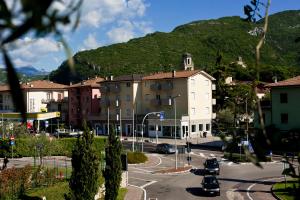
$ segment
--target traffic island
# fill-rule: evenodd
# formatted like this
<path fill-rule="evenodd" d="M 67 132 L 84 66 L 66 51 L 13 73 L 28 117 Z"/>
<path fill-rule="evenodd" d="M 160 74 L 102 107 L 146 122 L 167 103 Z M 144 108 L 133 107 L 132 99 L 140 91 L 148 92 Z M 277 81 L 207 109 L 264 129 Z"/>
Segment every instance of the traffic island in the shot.
<path fill-rule="evenodd" d="M 183 167 L 178 167 L 177 169 L 173 168 L 166 169 L 162 170 L 159 170 L 152 173 L 156 174 L 169 174 L 180 173 L 184 173 L 190 171 L 192 168 L 192 166 L 185 166 Z"/>

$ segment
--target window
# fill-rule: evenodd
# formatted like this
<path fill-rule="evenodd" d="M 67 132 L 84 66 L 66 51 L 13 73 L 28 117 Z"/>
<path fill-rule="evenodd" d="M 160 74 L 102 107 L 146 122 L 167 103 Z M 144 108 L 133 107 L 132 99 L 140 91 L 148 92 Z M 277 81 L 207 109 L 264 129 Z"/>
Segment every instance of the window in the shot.
<path fill-rule="evenodd" d="M 196 132 L 196 125 L 192 125 L 192 132 Z"/>
<path fill-rule="evenodd" d="M 280 96 L 280 103 L 288 103 L 288 98 L 287 93 L 281 93 Z"/>
<path fill-rule="evenodd" d="M 191 110 L 192 110 L 192 115 L 195 115 L 196 113 L 196 108 L 193 107 Z"/>
<path fill-rule="evenodd" d="M 205 80 L 205 86 L 208 86 L 209 84 L 209 80 Z"/>
<path fill-rule="evenodd" d="M 156 95 L 156 99 L 159 100 L 160 100 L 160 95 Z"/>
<path fill-rule="evenodd" d="M 210 129 L 210 124 L 206 124 L 206 131 L 209 131 Z"/>
<path fill-rule="evenodd" d="M 130 95 L 126 95 L 126 101 L 130 101 Z"/>
<path fill-rule="evenodd" d="M 209 114 L 209 107 L 205 107 L 205 114 Z"/>
<path fill-rule="evenodd" d="M 199 124 L 199 131 L 203 131 L 203 124 Z"/>
<path fill-rule="evenodd" d="M 190 62 L 190 58 L 187 59 L 187 63 L 189 66 Z"/>
<path fill-rule="evenodd" d="M 129 82 L 127 82 L 126 85 L 126 87 L 131 87 L 131 83 Z"/>
<path fill-rule="evenodd" d="M 154 125 L 150 125 L 149 127 L 149 131 L 155 131 L 155 126 Z"/>
<path fill-rule="evenodd" d="M 288 114 L 286 113 L 282 113 L 281 116 L 281 123 L 284 124 L 288 124 Z"/>
<path fill-rule="evenodd" d="M 196 98 L 195 92 L 191 92 L 192 99 L 195 100 Z"/>
<path fill-rule="evenodd" d="M 148 101 L 150 100 L 150 94 L 146 94 L 145 96 L 145 100 Z"/>
<path fill-rule="evenodd" d="M 195 79 L 192 78 L 191 81 L 191 85 L 195 85 Z"/>
<path fill-rule="evenodd" d="M 130 109 L 126 109 L 126 114 L 127 116 L 131 116 L 131 112 Z"/>
<path fill-rule="evenodd" d="M 51 93 L 49 91 L 47 94 L 47 100 L 50 100 L 51 98 Z"/>

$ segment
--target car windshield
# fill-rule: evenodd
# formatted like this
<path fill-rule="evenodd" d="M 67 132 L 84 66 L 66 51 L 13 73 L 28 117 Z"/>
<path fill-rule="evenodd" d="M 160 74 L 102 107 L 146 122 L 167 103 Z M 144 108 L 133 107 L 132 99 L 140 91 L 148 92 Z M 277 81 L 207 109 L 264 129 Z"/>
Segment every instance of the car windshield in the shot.
<path fill-rule="evenodd" d="M 218 164 L 217 160 L 213 159 L 214 160 L 207 160 L 206 163 L 207 166 L 217 166 Z"/>
<path fill-rule="evenodd" d="M 217 179 L 214 177 L 205 177 L 204 180 L 204 184 L 206 184 L 217 185 L 218 183 Z"/>

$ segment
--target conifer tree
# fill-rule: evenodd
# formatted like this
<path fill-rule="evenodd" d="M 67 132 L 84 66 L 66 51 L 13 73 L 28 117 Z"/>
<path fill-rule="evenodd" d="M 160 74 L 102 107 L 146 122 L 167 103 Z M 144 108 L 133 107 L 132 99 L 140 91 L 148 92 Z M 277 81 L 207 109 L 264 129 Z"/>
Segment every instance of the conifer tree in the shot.
<path fill-rule="evenodd" d="M 106 149 L 106 159 L 105 157 L 106 163 L 106 168 L 104 172 L 105 182 L 105 200 L 115 200 L 117 199 L 118 191 L 120 186 L 122 169 L 121 157 L 122 145 L 119 139 L 116 135 L 114 130 L 111 130 L 108 139 L 108 145 Z"/>
<path fill-rule="evenodd" d="M 95 150 L 92 145 L 94 140 L 93 136 L 84 121 L 84 132 L 82 137 L 78 138 L 75 146 L 72 152 L 72 173 L 71 178 L 69 184 L 70 190 L 69 197 L 66 197 L 66 199 L 87 200 L 94 200 L 94 197 L 98 191 L 99 185 L 100 170 L 99 167 L 99 158 L 97 155 Z"/>

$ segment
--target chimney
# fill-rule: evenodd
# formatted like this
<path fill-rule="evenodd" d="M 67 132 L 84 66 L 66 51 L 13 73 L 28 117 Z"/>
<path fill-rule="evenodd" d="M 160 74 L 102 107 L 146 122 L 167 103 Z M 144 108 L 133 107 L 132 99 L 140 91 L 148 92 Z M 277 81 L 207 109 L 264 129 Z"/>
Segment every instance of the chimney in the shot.
<path fill-rule="evenodd" d="M 111 74 L 110 78 L 111 82 L 113 80 L 113 76 Z"/>
<path fill-rule="evenodd" d="M 172 78 L 175 78 L 176 76 L 176 71 L 174 69 L 172 72 Z"/>
<path fill-rule="evenodd" d="M 70 82 L 70 86 L 74 83 Z"/>
<path fill-rule="evenodd" d="M 274 79 L 274 83 L 277 83 L 278 82 L 277 77 L 278 76 L 274 76 L 273 79 Z"/>

